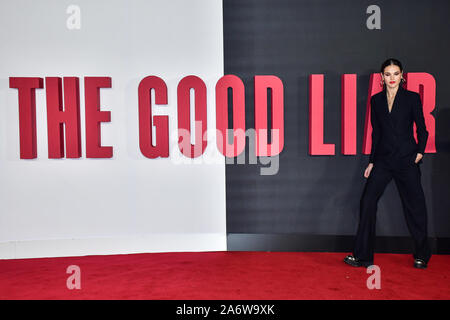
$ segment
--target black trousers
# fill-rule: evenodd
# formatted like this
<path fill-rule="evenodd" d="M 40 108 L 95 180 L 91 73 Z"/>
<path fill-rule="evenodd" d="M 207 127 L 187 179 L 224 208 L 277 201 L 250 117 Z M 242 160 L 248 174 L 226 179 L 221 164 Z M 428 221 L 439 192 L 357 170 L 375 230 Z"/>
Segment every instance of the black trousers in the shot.
<path fill-rule="evenodd" d="M 376 161 L 367 181 L 360 202 L 360 219 L 354 247 L 353 255 L 363 261 L 373 263 L 375 239 L 377 204 L 387 185 L 393 179 L 394 179 L 400 196 L 407 225 L 414 242 L 414 258 L 418 258 L 428 262 L 431 256 L 431 252 L 428 241 L 427 230 L 427 212 L 424 194 L 421 183 L 421 176 L 420 165 L 414 163 L 416 154 L 403 158 L 398 158 L 394 157 L 381 159 Z"/>

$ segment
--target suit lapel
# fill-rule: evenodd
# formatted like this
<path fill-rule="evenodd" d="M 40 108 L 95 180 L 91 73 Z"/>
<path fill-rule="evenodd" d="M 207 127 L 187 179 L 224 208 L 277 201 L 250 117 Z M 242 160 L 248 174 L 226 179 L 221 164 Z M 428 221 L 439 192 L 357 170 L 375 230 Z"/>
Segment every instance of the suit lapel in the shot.
<path fill-rule="evenodd" d="M 386 121 L 393 129 L 393 124 L 391 120 L 392 113 L 389 113 L 389 109 L 387 99 L 387 89 L 385 88 L 383 89 L 382 102 L 382 108 L 381 108 L 383 116 L 386 120 Z M 394 109 L 393 107 L 392 111 Z"/>
<path fill-rule="evenodd" d="M 388 121 L 393 128 L 395 127 L 395 122 L 396 116 L 400 111 L 400 107 L 401 109 L 404 90 L 402 86 L 400 85 L 393 102 L 393 104 L 390 114 L 387 99 L 387 91 L 388 90 L 384 89 L 384 111 L 385 115 L 388 119 Z"/>
<path fill-rule="evenodd" d="M 394 118 L 395 118 L 395 115 L 400 111 L 397 109 L 401 108 L 402 105 L 401 101 L 403 97 L 404 90 L 401 85 L 400 85 L 398 90 L 394 99 L 392 110 L 390 115 Z M 386 105 L 387 103 L 387 98 L 386 100 Z"/>

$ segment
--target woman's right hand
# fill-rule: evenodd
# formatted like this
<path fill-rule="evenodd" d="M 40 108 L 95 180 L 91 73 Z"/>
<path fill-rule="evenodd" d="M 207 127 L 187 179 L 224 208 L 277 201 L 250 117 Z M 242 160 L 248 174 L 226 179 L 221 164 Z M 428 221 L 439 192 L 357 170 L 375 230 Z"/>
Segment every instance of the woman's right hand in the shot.
<path fill-rule="evenodd" d="M 367 179 L 370 175 L 371 172 L 373 168 L 373 163 L 369 163 L 366 169 L 365 168 L 364 177 Z"/>

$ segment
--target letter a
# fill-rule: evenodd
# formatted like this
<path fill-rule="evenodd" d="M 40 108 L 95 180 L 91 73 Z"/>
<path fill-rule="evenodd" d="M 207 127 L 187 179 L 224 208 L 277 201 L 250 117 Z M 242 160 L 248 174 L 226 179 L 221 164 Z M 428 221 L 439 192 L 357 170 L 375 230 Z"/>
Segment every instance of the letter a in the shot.
<path fill-rule="evenodd" d="M 368 289 L 371 290 L 375 288 L 376 289 L 381 289 L 381 271 L 378 265 L 372 265 L 368 267 L 366 271 L 368 274 L 372 274 L 367 280 L 366 284 Z"/>
<path fill-rule="evenodd" d="M 71 265 L 67 267 L 66 273 L 69 274 L 74 273 L 70 276 L 69 276 L 66 282 L 67 288 L 70 290 L 77 289 L 81 289 L 81 271 L 79 266 L 75 265 Z"/>
<path fill-rule="evenodd" d="M 71 14 L 68 18 L 66 22 L 66 25 L 69 30 L 80 29 L 81 27 L 81 11 L 79 6 L 77 5 L 70 5 L 69 7 L 68 5 L 66 12 L 67 14 Z"/>
<path fill-rule="evenodd" d="M 381 29 L 381 11 L 379 6 L 375 5 L 369 5 L 371 6 L 367 7 L 366 13 L 369 14 L 369 13 L 373 13 L 372 15 L 367 18 L 366 25 L 369 30 L 377 29 Z"/>

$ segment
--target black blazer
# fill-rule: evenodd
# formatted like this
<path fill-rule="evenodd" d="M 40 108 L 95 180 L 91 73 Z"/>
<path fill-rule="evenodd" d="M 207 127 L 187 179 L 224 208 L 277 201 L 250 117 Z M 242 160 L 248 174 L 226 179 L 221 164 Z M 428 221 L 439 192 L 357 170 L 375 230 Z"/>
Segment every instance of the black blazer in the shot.
<path fill-rule="evenodd" d="M 380 159 L 392 156 L 415 158 L 417 153 L 424 153 L 428 137 L 428 132 L 425 125 L 421 100 L 419 94 L 405 89 L 400 85 L 396 94 L 391 112 L 389 114 L 386 89 L 372 96 L 370 101 L 371 105 L 372 143 L 372 147 L 369 162 L 373 163 Z M 417 133 L 417 144 L 414 137 L 413 130 L 413 123 L 416 123 Z"/>

